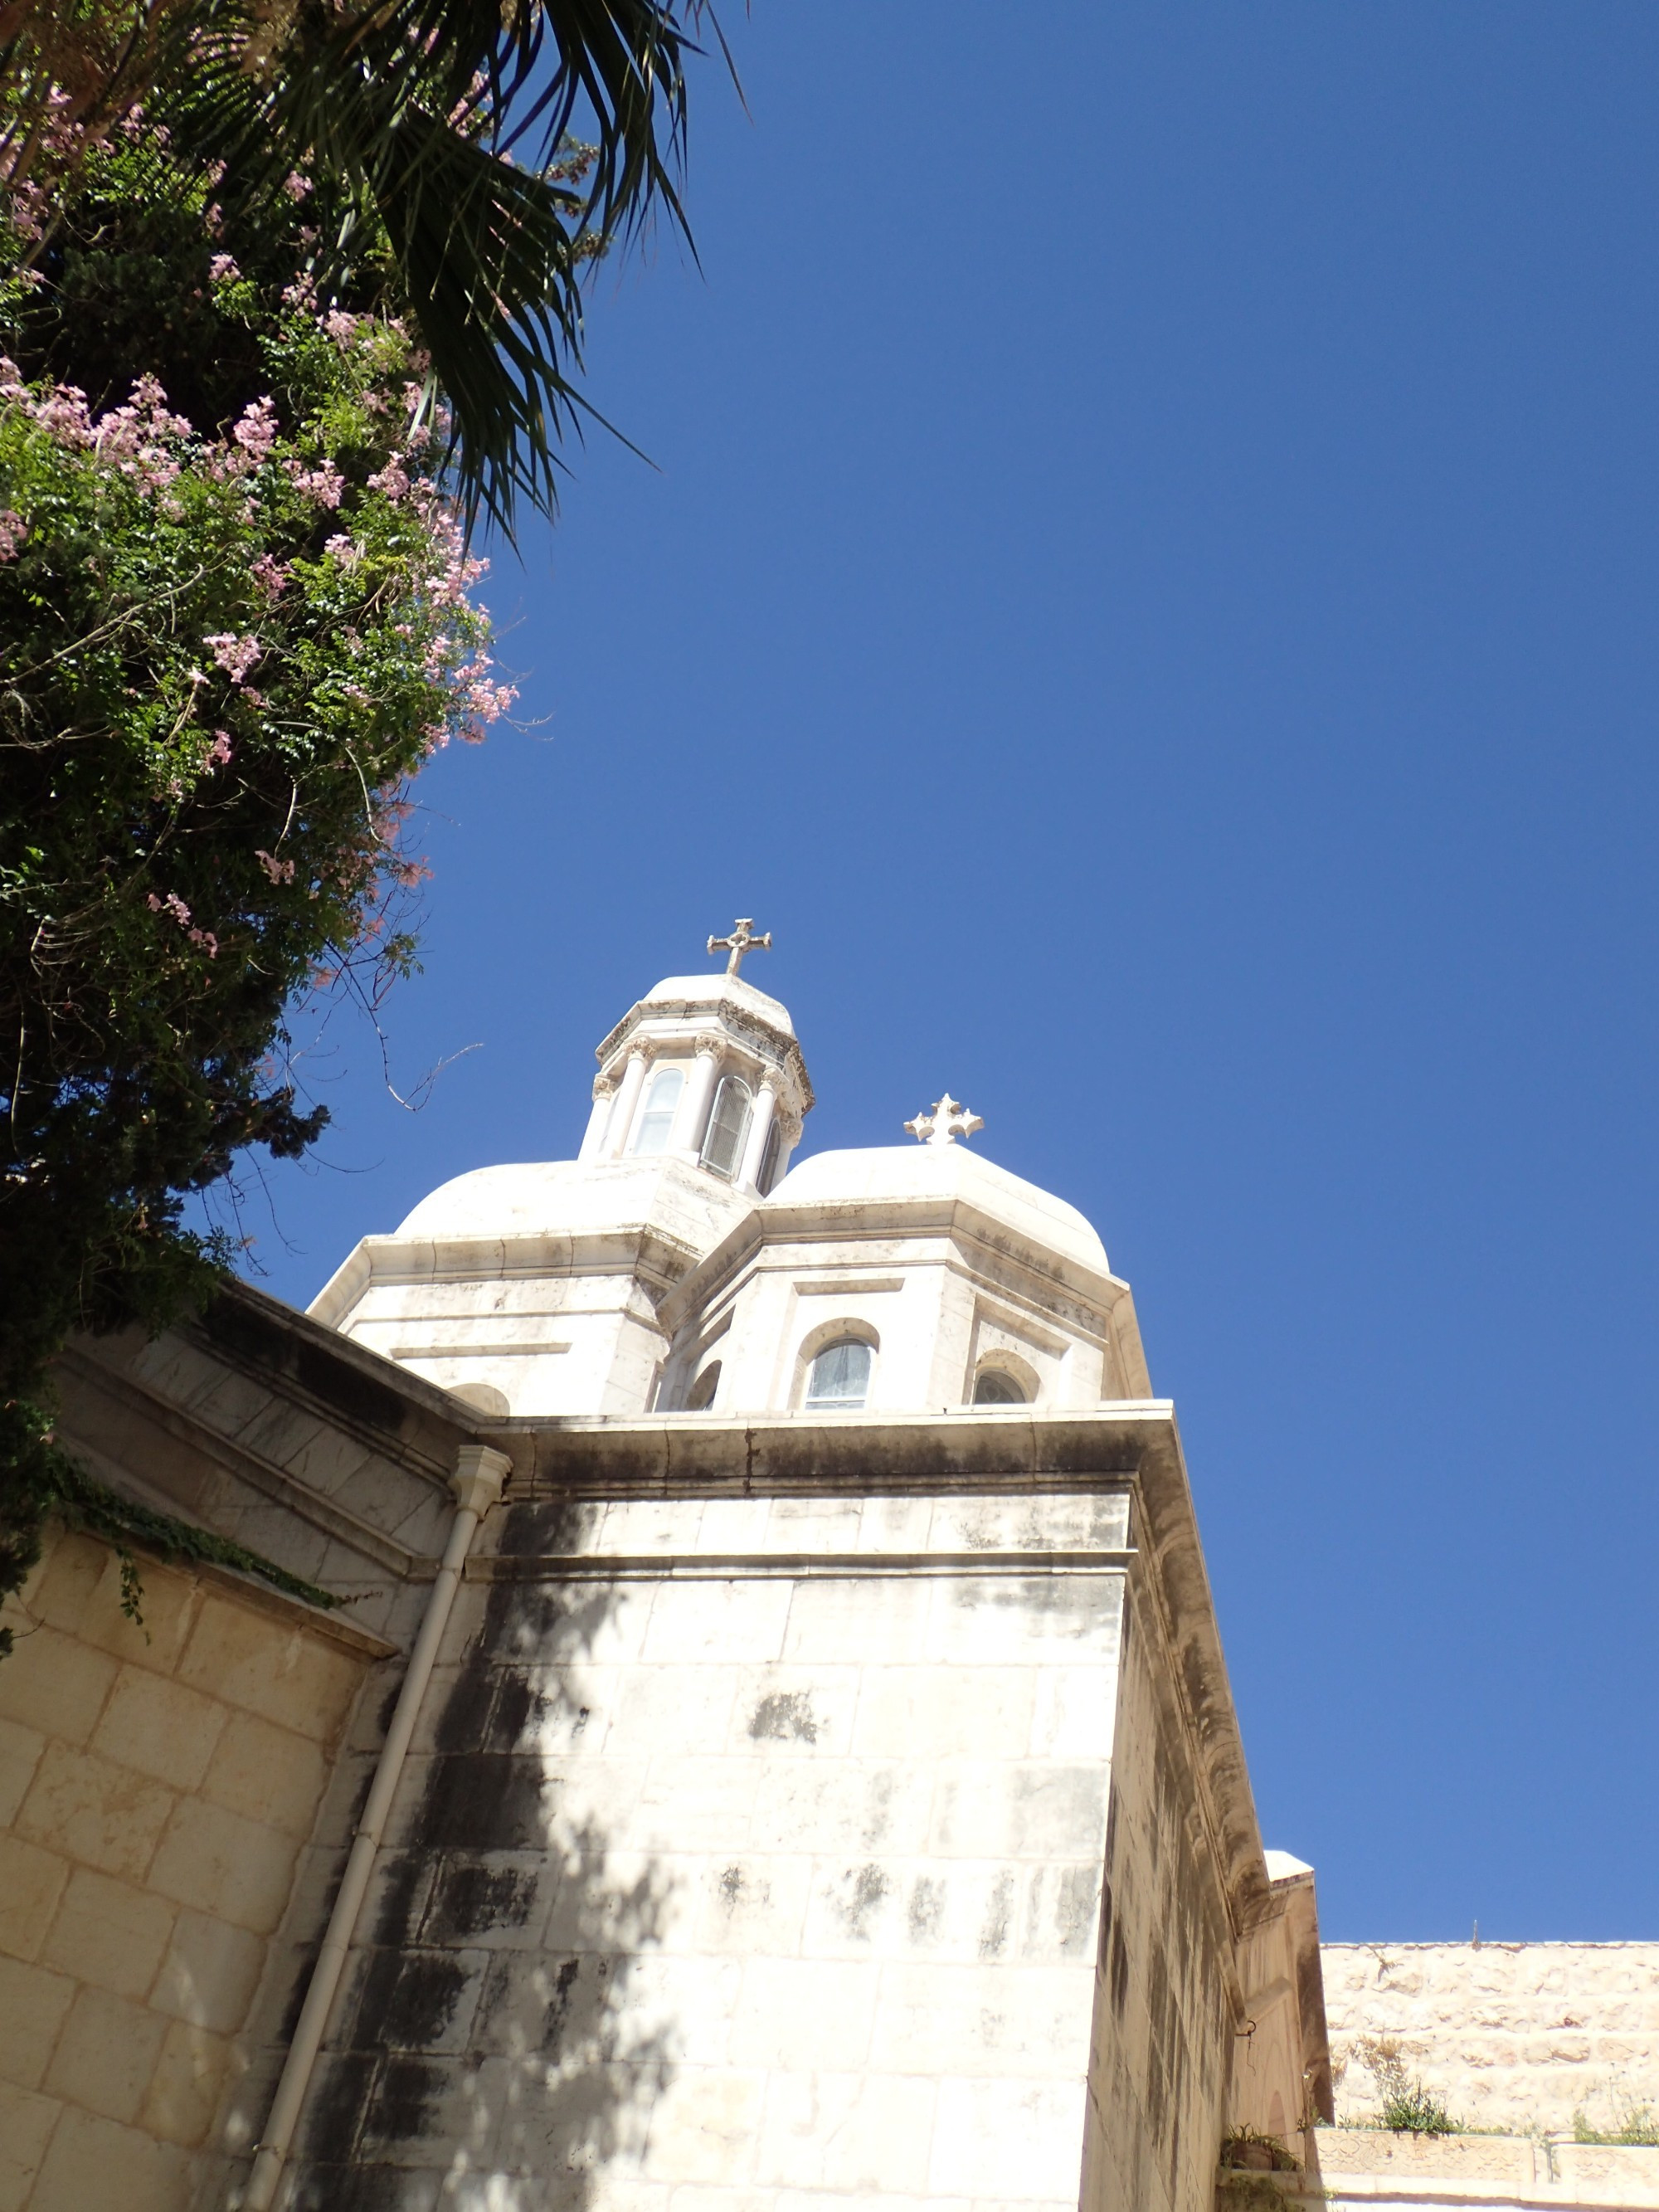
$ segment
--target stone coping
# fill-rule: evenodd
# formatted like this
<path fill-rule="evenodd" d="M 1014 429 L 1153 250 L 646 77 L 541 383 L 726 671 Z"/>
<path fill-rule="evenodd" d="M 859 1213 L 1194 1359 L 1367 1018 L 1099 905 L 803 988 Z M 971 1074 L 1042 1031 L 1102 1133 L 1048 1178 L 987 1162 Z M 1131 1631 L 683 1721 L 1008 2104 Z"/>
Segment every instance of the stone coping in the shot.
<path fill-rule="evenodd" d="M 1468 2212 L 1648 2212 L 1659 2206 L 1659 2147 L 1586 2144 L 1548 2137 L 1468 2135 L 1430 2138 L 1367 2128 L 1322 2127 L 1314 2131 L 1313 2166 L 1307 2185 L 1284 2185 L 1287 2206 L 1366 2204 L 1401 2207 L 1463 2207 Z M 1227 2206 L 1230 2191 L 1219 2191 L 1218 2205 Z"/>

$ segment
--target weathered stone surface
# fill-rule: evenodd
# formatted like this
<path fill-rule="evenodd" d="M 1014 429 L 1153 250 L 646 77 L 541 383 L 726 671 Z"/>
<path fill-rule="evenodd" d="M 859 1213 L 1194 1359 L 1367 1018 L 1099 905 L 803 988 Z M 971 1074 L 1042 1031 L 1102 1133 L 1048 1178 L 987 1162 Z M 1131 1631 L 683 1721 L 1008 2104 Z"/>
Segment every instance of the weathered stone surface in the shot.
<path fill-rule="evenodd" d="M 331 1746 L 319 1728 L 339 1729 L 339 1641 L 331 1638 L 325 1668 L 293 1662 L 299 1608 L 222 1585 L 209 1593 L 185 1574 L 145 1569 L 145 1607 L 158 1632 L 151 1646 L 120 1615 L 108 1547 L 58 1534 L 13 1613 L 28 1663 L 0 1663 L 0 1687 L 12 1705 L 0 1740 L 0 1778 L 21 1771 L 24 1785 L 0 1801 L 8 1824 L 0 1830 L 0 2212 L 185 2212 L 204 2176 L 199 2156 L 243 2062 L 234 2045 L 266 1962 L 266 1936 L 283 1911 L 295 1853 L 323 1799 Z M 256 1715 L 262 1650 L 270 1679 L 322 1686 L 302 1733 Z M 208 1665 L 187 1685 L 172 1669 L 198 1650 L 191 1633 L 206 1621 L 211 1650 L 234 1660 L 225 1682 Z M 365 1661 L 346 1656 L 357 1680 Z"/>
<path fill-rule="evenodd" d="M 1659 2113 L 1659 1944 L 1482 1943 L 1479 1945 L 1387 1944 L 1323 1947 L 1322 1962 L 1340 2118 L 1358 2122 L 1375 2118 L 1381 2094 L 1376 2061 L 1393 2052 L 1409 2076 L 1419 2078 L 1465 2124 L 1516 2133 L 1571 2133 L 1577 2114 L 1601 2131 L 1615 2132 L 1632 2107 Z"/>
<path fill-rule="evenodd" d="M 41 1953 L 41 1963 L 122 1996 L 142 1999 L 150 1990 L 173 1929 L 177 1909 L 168 1901 L 129 1882 L 118 1881 L 84 1866 L 73 1871 Z"/>
<path fill-rule="evenodd" d="M 1339 2212 L 1355 2212 L 1382 2203 L 1398 2208 L 1457 2206 L 1464 2212 L 1521 2212 L 1522 2208 L 1559 2208 L 1559 2212 L 1652 2212 L 1659 2204 L 1659 2148 L 1580 2144 L 1538 2136 L 1482 2135 L 1419 2137 L 1365 2127 L 1316 2130 L 1311 2176 L 1323 2192 L 1316 2201 Z"/>

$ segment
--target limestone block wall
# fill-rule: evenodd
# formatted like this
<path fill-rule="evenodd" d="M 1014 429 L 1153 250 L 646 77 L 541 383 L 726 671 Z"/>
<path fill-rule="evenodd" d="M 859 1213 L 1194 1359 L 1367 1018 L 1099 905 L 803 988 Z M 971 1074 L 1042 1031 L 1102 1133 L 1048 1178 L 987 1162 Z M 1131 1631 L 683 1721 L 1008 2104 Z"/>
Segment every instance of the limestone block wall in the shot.
<path fill-rule="evenodd" d="M 140 1331 L 77 1342 L 60 1362 L 61 1437 L 83 1465 L 117 1488 L 208 1528 L 349 1601 L 353 1622 L 405 1648 L 420 1615 L 433 1555 L 441 1552 L 453 1508 L 447 1483 L 459 1447 L 471 1438 L 473 1413 L 424 1382 L 343 1342 L 245 1285 L 234 1285 L 199 1320 L 147 1342 Z"/>
<path fill-rule="evenodd" d="M 1630 2107 L 1645 2106 L 1659 2116 L 1659 1943 L 1482 1943 L 1479 1946 L 1425 1944 L 1326 1945 L 1322 1954 L 1339 2120 L 1364 2121 L 1375 2116 L 1380 2095 L 1373 2060 L 1378 2045 L 1397 2049 L 1408 2072 L 1434 2090 L 1453 2117 L 1471 2126 L 1515 2132 L 1571 2132 L 1577 2112 L 1603 2130 L 1613 2130 Z"/>
<path fill-rule="evenodd" d="M 221 2107 L 245 2059 L 239 2042 L 340 1736 L 376 1649 L 374 1641 L 226 1577 L 144 1563 L 142 1629 L 120 1613 L 118 1561 L 101 1541 L 58 1533 L 20 1599 L 5 1608 L 16 1649 L 0 1666 L 0 2212 L 186 2212 Z"/>
<path fill-rule="evenodd" d="M 1084 2212 L 1180 2212 L 1210 2203 L 1225 2113 L 1235 2018 L 1226 1992 L 1232 1943 L 1221 1893 L 1204 1844 L 1191 1758 L 1174 1724 L 1166 1674 L 1146 1608 L 1131 1614 L 1117 1725 L 1100 1942 L 1101 1965 L 1091 2059 Z"/>
<path fill-rule="evenodd" d="M 1075 2209 L 1083 2150 L 1115 1713 L 1127 1495 L 866 1496 L 845 1485 L 825 1495 L 660 1497 L 508 1507 L 486 1527 L 501 1548 L 461 1593 L 291 2177 L 289 2212 L 430 2212 L 441 2203 L 485 2212 L 811 2212 L 811 2207 Z M 1164 1895 L 1152 1863 L 1170 1850 L 1149 1765 L 1122 1832 L 1133 1884 L 1138 2018 Z M 1194 2142 L 1190 2172 L 1212 2173 L 1215 2142 Z M 1200 2205 L 1196 2190 L 1137 2204 Z"/>

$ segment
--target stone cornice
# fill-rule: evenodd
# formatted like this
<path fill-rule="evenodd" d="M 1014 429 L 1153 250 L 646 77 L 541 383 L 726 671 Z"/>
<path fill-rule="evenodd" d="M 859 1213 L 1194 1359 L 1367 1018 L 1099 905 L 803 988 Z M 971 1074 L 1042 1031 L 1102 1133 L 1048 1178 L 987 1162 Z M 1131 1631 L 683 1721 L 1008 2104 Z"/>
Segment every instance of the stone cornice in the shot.
<path fill-rule="evenodd" d="M 677 1329 L 696 1304 L 710 1303 L 728 1290 L 760 1250 L 766 1247 L 845 1243 L 851 1232 L 864 1241 L 890 1225 L 893 1235 L 908 1241 L 934 1233 L 1019 1268 L 1050 1294 L 1056 1285 L 1079 1305 L 1116 1323 L 1126 1315 L 1133 1329 L 1133 1299 L 1127 1283 L 1105 1271 L 1090 1267 L 1018 1235 L 1008 1224 L 961 1196 L 941 1195 L 844 1202 L 830 1208 L 817 1202 L 793 1206 L 767 1200 L 739 1222 L 663 1304 L 662 1325 Z M 1133 1351 L 1139 1352 L 1139 1329 L 1133 1330 Z"/>
<path fill-rule="evenodd" d="M 788 1076 L 797 1093 L 800 1114 L 810 1111 L 816 1099 L 799 1042 L 794 1036 L 750 1007 L 734 1004 L 720 992 L 726 978 L 711 976 L 709 995 L 637 1002 L 595 1049 L 601 1070 L 595 1082 L 594 1096 L 608 1095 L 617 1081 L 611 1065 L 642 1028 L 648 1035 L 640 1040 L 641 1049 L 649 1046 L 648 1025 L 658 1021 L 696 1024 L 693 1031 L 682 1030 L 675 1041 L 696 1043 L 699 1035 L 728 1038 L 775 1065 Z"/>
<path fill-rule="evenodd" d="M 432 1281 L 507 1280 L 582 1275 L 635 1276 L 654 1304 L 663 1298 L 698 1261 L 696 1249 L 653 1225 L 635 1224 L 570 1234 L 543 1232 L 509 1237 L 407 1238 L 394 1235 L 364 1238 L 327 1287 L 328 1304 L 319 1296 L 316 1314 L 349 1314 L 372 1284 L 411 1284 Z"/>

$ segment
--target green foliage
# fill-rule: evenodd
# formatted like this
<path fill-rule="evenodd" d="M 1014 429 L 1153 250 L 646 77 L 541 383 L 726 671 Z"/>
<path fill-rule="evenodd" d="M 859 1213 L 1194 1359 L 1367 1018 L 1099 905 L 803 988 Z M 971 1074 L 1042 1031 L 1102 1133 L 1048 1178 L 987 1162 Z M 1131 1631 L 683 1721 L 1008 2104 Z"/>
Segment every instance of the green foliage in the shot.
<path fill-rule="evenodd" d="M 291 1596 L 325 1609 L 337 1609 L 344 1601 L 240 1546 L 121 1495 L 93 1477 L 43 1436 L 36 1463 L 39 1470 L 34 1521 L 37 1530 L 52 1516 L 71 1528 L 98 1536 L 112 1547 L 119 1562 L 123 1613 L 139 1627 L 143 1626 L 142 1581 L 133 1545 L 162 1559 L 215 1564 L 256 1577 Z M 13 1649 L 14 1632 L 0 1626 L 0 1659 Z"/>
<path fill-rule="evenodd" d="M 1300 2172 L 1300 2163 L 1281 2138 L 1245 2125 L 1234 2129 L 1223 2142 L 1219 2162 L 1224 2168 L 1244 2168 L 1291 2172 Z"/>
<path fill-rule="evenodd" d="M 1380 2126 L 1391 2131 L 1438 2136 L 1461 2132 L 1459 2124 L 1451 2118 L 1437 2097 L 1418 2080 L 1385 2089 L 1380 2109 Z"/>
<path fill-rule="evenodd" d="M 477 736 L 511 697 L 486 672 L 487 621 L 465 596 L 478 572 L 441 482 L 422 359 L 386 294 L 385 251 L 366 238 L 350 282 L 320 297 L 308 265 L 313 197 L 300 178 L 279 212 L 236 227 L 155 113 L 89 148 L 73 143 L 10 196 L 10 255 L 0 258 L 0 312 L 13 357 L 0 370 L 0 1589 L 15 1586 L 36 1552 L 40 1515 L 68 1494 L 47 1413 L 46 1364 L 72 1329 L 163 1325 L 208 1295 L 230 1247 L 185 1228 L 182 1206 L 254 1145 L 284 1158 L 313 1140 L 326 1116 L 299 1097 L 290 1026 L 319 990 L 348 993 L 371 1010 L 415 959 L 411 902 L 425 869 L 406 842 L 409 780 L 435 744 Z"/>
<path fill-rule="evenodd" d="M 1614 2114 L 1613 2125 L 1606 2130 L 1595 2128 L 1583 2110 L 1576 2111 L 1573 2117 L 1573 2140 L 1578 2143 L 1626 2146 L 1659 2146 L 1659 2119 L 1650 2104 L 1621 2100 Z"/>
<path fill-rule="evenodd" d="M 544 509 L 554 504 L 557 443 L 580 423 L 582 266 L 659 205 L 684 228 L 674 179 L 684 147 L 688 32 L 707 12 L 699 0 L 19 0 L 0 19 L 0 175 L 30 179 L 55 124 L 69 119 L 94 140 L 116 129 L 137 102 L 166 109 L 174 152 L 192 174 L 218 168 L 226 216 L 246 230 L 281 218 L 287 178 L 298 169 L 314 182 L 325 217 L 316 225 L 313 269 L 324 289 L 334 289 L 368 240 L 383 255 L 390 289 L 430 358 L 434 386 L 448 400 L 457 479 L 469 517 L 481 506 L 507 526 L 520 496 Z M 566 141 L 574 123 L 592 138 L 591 158 L 572 168 Z"/>
<path fill-rule="evenodd" d="M 1358 2038 L 1355 2046 L 1356 2054 L 1376 2077 L 1381 2094 L 1376 2126 L 1395 2132 L 1435 2136 L 1464 2132 L 1462 2124 L 1451 2117 L 1436 2096 L 1416 2077 L 1408 2073 L 1400 2045 L 1391 2037 Z"/>

